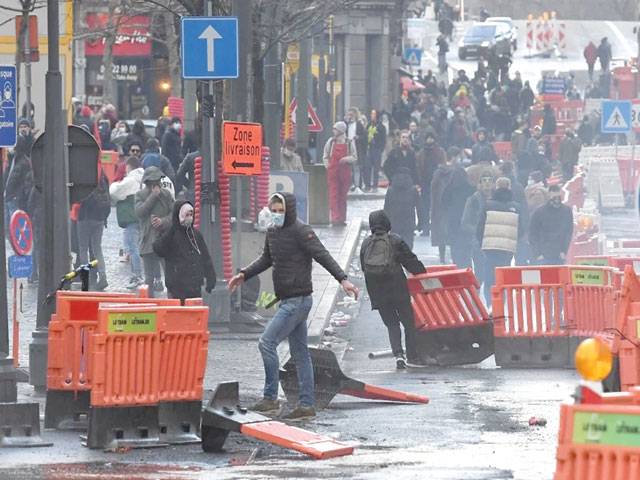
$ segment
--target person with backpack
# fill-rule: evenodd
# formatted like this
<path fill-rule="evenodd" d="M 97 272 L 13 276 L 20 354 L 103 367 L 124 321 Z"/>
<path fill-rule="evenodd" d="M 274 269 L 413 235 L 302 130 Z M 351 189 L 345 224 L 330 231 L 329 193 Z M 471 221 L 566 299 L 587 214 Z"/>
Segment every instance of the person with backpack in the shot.
<path fill-rule="evenodd" d="M 392 224 L 384 210 L 370 212 L 369 223 L 371 234 L 363 241 L 360 251 L 360 261 L 373 311 L 377 309 L 387 329 L 392 350 L 398 370 L 406 368 L 407 364 L 423 364 L 416 349 L 414 317 L 404 269 L 413 274 L 425 273 L 425 267 L 399 235 L 390 232 Z M 404 326 L 406 357 L 402 345 L 400 324 Z"/>
<path fill-rule="evenodd" d="M 102 249 L 102 236 L 107 223 L 107 219 L 111 210 L 111 202 L 109 192 L 109 185 L 105 175 L 101 174 L 97 186 L 89 196 L 81 202 L 78 214 L 77 228 L 78 236 L 78 254 L 77 263 L 83 265 L 94 259 L 98 260 L 97 274 L 98 276 L 97 282 L 92 286 L 99 291 L 103 291 L 108 285 L 105 264 Z M 90 252 L 94 258 L 88 258 Z"/>
<path fill-rule="evenodd" d="M 124 247 L 130 258 L 132 275 L 127 286 L 128 289 L 134 289 L 142 284 L 142 261 L 139 252 L 139 224 L 138 219 L 135 213 L 135 196 L 142 186 L 142 179 L 144 172 L 143 168 L 140 168 L 140 162 L 137 157 L 131 156 L 126 160 L 126 170 L 127 174 L 123 180 L 111 184 L 109 191 L 112 202 L 115 202 L 117 219 L 118 224 L 123 230 Z"/>
<path fill-rule="evenodd" d="M 346 225 L 347 197 L 351 183 L 351 164 L 357 163 L 357 152 L 355 140 L 346 138 L 347 124 L 341 120 L 333 125 L 333 136 L 326 142 L 323 153 L 323 161 L 326 168 L 327 166 L 327 176 L 331 222 L 332 226 L 341 226 Z"/>

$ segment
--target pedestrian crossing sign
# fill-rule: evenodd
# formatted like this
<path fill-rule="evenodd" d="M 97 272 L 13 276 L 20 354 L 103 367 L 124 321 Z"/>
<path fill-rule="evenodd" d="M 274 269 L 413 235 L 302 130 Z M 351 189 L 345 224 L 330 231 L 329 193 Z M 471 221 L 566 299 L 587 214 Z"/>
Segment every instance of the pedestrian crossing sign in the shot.
<path fill-rule="evenodd" d="M 630 101 L 604 100 L 602 102 L 601 129 L 602 133 L 627 133 L 631 131 L 632 125 L 632 106 Z"/>
<path fill-rule="evenodd" d="M 406 64 L 413 66 L 420 66 L 423 52 L 423 50 L 419 48 L 405 48 L 403 58 Z"/>

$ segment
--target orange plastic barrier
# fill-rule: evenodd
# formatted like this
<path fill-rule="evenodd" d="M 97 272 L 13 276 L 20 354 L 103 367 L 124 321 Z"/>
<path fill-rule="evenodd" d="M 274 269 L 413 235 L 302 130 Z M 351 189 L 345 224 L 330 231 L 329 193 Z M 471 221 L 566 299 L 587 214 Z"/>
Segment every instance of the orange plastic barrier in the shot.
<path fill-rule="evenodd" d="M 91 355 L 91 338 L 98 325 L 98 310 L 101 305 L 116 304 L 135 304 L 180 305 L 180 301 L 176 299 L 142 298 L 129 293 L 85 292 L 58 291 L 56 298 L 56 314 L 52 316 L 48 329 L 49 341 L 48 345 L 47 386 L 48 390 L 57 390 L 78 391 L 91 389 Z"/>
<path fill-rule="evenodd" d="M 575 258 L 577 257 L 599 255 L 601 252 L 599 238 L 597 234 L 585 238 L 582 236 L 574 236 L 567 253 L 567 262 L 570 264 L 575 264 Z"/>
<path fill-rule="evenodd" d="M 584 187 L 584 177 L 582 173 L 578 173 L 563 185 L 562 189 L 564 194 L 563 199 L 563 203 L 571 207 L 575 207 L 580 209 L 583 208 L 586 195 Z"/>
<path fill-rule="evenodd" d="M 288 449 L 292 449 L 317 459 L 325 459 L 353 454 L 354 445 L 349 445 L 324 436 L 276 421 L 265 421 L 259 422 L 243 424 L 240 429 L 241 433 L 251 437 L 277 445 Z"/>
<path fill-rule="evenodd" d="M 627 480 L 640 478 L 640 405 L 640 392 L 636 389 L 628 394 L 616 394 L 607 399 L 608 395 L 581 395 L 585 397 L 595 397 L 595 403 L 583 403 L 574 405 L 562 404 L 560 414 L 560 423 L 554 480 Z"/>
<path fill-rule="evenodd" d="M 408 279 L 408 286 L 412 299 L 416 328 L 424 331 L 448 328 L 462 327 L 487 323 L 489 316 L 478 294 L 479 284 L 471 269 L 459 269 L 457 270 L 444 270 L 414 276 Z"/>
<path fill-rule="evenodd" d="M 91 391 L 91 407 L 99 407 L 154 405 L 161 401 L 201 400 L 208 341 L 208 307 L 188 307 L 166 306 L 138 307 L 128 306 L 100 309 L 98 315 L 98 327 L 93 339 L 91 369 L 93 384 Z"/>
<path fill-rule="evenodd" d="M 496 363 L 502 366 L 543 366 L 566 367 L 571 366 L 573 361 L 573 351 L 577 347 L 580 337 L 590 336 L 613 328 L 617 305 L 616 289 L 614 285 L 615 269 L 608 267 L 574 266 L 527 267 L 502 267 L 496 269 L 496 284 L 492 290 L 492 309 L 493 313 Z"/>

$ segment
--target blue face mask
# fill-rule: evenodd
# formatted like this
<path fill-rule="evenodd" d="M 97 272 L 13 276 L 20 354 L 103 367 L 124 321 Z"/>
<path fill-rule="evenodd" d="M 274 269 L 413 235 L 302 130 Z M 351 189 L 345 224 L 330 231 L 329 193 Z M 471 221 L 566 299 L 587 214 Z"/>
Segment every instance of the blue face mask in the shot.
<path fill-rule="evenodd" d="M 271 221 L 273 226 L 279 228 L 283 227 L 284 226 L 285 218 L 285 213 L 276 213 L 272 212 L 271 215 Z"/>

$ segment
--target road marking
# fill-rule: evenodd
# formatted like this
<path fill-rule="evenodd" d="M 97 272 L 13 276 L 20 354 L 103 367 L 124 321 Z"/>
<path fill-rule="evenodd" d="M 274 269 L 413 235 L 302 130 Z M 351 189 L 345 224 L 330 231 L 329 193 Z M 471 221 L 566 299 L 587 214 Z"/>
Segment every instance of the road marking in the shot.
<path fill-rule="evenodd" d="M 605 23 L 611 30 L 618 40 L 624 47 L 628 56 L 631 57 L 636 56 L 628 41 L 626 37 L 622 33 L 618 27 L 611 21 L 606 21 Z"/>

